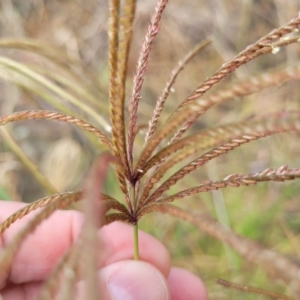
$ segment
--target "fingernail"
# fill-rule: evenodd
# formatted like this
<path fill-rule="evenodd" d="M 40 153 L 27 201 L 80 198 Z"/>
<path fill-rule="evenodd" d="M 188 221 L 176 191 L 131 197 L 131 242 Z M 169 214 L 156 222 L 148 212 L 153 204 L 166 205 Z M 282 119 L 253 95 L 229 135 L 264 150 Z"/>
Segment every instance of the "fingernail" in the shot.
<path fill-rule="evenodd" d="M 144 262 L 138 261 L 125 261 L 120 263 L 121 264 L 110 277 L 108 284 L 108 289 L 110 293 L 113 300 L 165 300 L 169 299 L 169 292 L 167 286 L 166 281 L 163 276 L 156 268 L 149 264 Z"/>

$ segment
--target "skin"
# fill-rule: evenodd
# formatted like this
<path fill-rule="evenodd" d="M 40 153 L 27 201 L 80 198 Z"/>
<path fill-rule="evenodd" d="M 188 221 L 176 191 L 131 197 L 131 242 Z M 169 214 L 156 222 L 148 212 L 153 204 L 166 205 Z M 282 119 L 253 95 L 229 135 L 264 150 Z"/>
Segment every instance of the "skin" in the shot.
<path fill-rule="evenodd" d="M 166 248 L 156 239 L 144 232 L 139 232 L 140 261 L 133 261 L 133 248 L 132 227 L 118 222 L 103 227 L 98 231 L 101 242 L 101 251 L 99 251 L 98 272 L 99 285 L 101 290 L 102 298 L 106 300 L 115 299 L 129 300 L 134 299 L 144 300 L 157 299 L 170 299 L 175 300 L 188 299 L 207 300 L 207 293 L 201 280 L 193 274 L 183 269 L 171 266 L 170 256 Z M 81 213 L 74 211 L 58 211 L 41 224 L 23 243 L 14 260 L 10 270 L 7 274 L 0 274 L 0 293 L 4 300 L 24 300 L 34 299 L 42 285 L 61 256 L 74 242 L 80 233 L 83 221 L 83 217 Z M 33 216 L 31 215 L 17 221 L 7 229 L 0 239 L 0 250 L 12 240 L 15 235 L 28 221 Z M 17 202 L 2 202 L 0 204 L 0 222 L 2 222 L 14 212 L 25 205 Z M 84 282 L 77 282 L 76 289 L 77 299 L 84 299 Z"/>

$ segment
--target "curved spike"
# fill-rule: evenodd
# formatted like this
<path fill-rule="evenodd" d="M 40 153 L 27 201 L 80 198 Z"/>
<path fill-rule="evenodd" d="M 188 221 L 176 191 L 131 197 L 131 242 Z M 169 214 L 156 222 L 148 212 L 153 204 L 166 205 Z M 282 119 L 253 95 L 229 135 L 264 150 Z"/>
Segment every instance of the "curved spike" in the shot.
<path fill-rule="evenodd" d="M 112 209 L 116 210 L 123 214 L 128 216 L 129 218 L 130 216 L 130 214 L 128 210 L 125 205 L 114 199 L 110 199 L 105 202 L 105 210 L 106 212 Z"/>
<path fill-rule="evenodd" d="M 13 224 L 16 220 L 21 219 L 28 214 L 33 211 L 39 208 L 42 208 L 53 202 L 64 199 L 65 198 L 72 198 L 74 203 L 80 200 L 81 198 L 82 192 L 69 192 L 65 193 L 62 193 L 43 198 L 33 202 L 30 204 L 20 209 L 13 214 L 3 222 L 0 225 L 0 234 L 1 234 Z"/>
<path fill-rule="evenodd" d="M 27 225 L 23 228 L 5 248 L 0 254 L 0 278 L 4 278 L 7 273 L 18 250 L 21 244 L 25 238 L 39 226 L 39 224 L 45 220 L 54 212 L 58 209 L 66 208 L 71 204 L 75 202 L 78 199 L 75 197 L 65 197 L 62 199 L 59 198 L 49 204 L 34 216 L 34 218 L 29 221 Z"/>
<path fill-rule="evenodd" d="M 137 169 L 143 169 L 143 166 L 150 157 L 153 152 L 163 139 L 169 135 L 174 133 L 197 112 L 198 114 L 199 108 L 195 100 L 199 98 L 215 84 L 220 81 L 229 74 L 233 72 L 242 65 L 263 54 L 271 53 L 273 51 L 274 47 L 273 43 L 280 38 L 298 29 L 300 25 L 300 17 L 298 16 L 290 21 L 288 24 L 276 30 L 274 30 L 264 37 L 259 40 L 254 44 L 248 47 L 234 58 L 226 63 L 213 75 L 206 80 L 185 100 L 181 104 L 175 111 L 164 125 L 165 126 L 160 127 L 150 140 L 143 150 L 134 172 L 134 179 L 137 175 Z M 292 42 L 297 42 L 299 39 L 291 39 L 287 42 L 283 41 L 278 43 L 282 46 L 286 45 Z"/>
<path fill-rule="evenodd" d="M 207 91 L 216 83 L 222 80 L 224 77 L 233 72 L 239 67 L 260 55 L 267 53 L 263 50 L 267 47 L 267 52 L 269 53 L 273 51 L 274 47 L 273 43 L 284 36 L 298 29 L 300 25 L 300 16 L 298 16 L 285 25 L 277 29 L 273 30 L 267 35 L 258 40 L 257 42 L 252 45 L 248 46 L 245 50 L 240 53 L 234 58 L 228 62 L 222 65 L 222 66 L 216 73 L 206 80 L 196 88 L 192 94 L 185 100 L 180 104 L 179 108 L 190 103 L 192 101 L 200 97 Z"/>
<path fill-rule="evenodd" d="M 125 118 L 124 114 L 126 75 L 129 50 L 132 34 L 132 27 L 135 11 L 135 1 L 129 0 L 124 3 L 124 15 L 120 18 L 120 5 L 119 0 L 111 0 L 111 20 L 110 25 L 112 32 L 110 32 L 110 79 L 111 83 L 110 92 L 110 104 L 113 141 L 115 155 L 119 157 L 122 164 L 119 165 L 117 172 L 118 174 L 118 178 L 123 189 L 125 192 L 125 181 L 124 176 L 130 181 L 131 173 L 128 160 L 125 132 Z"/>
<path fill-rule="evenodd" d="M 34 110 L 32 111 L 23 111 L 14 113 L 6 116 L 0 117 L 0 126 L 4 125 L 10 122 L 17 122 L 25 120 L 37 119 L 46 120 L 53 120 L 61 122 L 68 123 L 75 125 L 85 130 L 93 133 L 105 144 L 112 150 L 112 144 L 108 137 L 98 129 L 92 125 L 80 119 L 76 118 L 72 116 L 57 112 L 50 111 L 44 110 Z"/>
<path fill-rule="evenodd" d="M 241 97 L 246 96 L 270 87 L 276 85 L 278 85 L 288 80 L 293 79 L 300 79 L 300 66 L 297 66 L 286 69 L 273 71 L 249 78 L 245 80 L 231 84 L 223 89 L 208 96 L 204 99 L 199 99 L 196 104 L 198 108 L 196 113 L 177 131 L 170 141 L 169 144 L 173 143 L 177 140 L 196 122 L 198 118 L 206 112 L 210 108 L 217 104 L 223 103 L 236 97 Z"/>
<path fill-rule="evenodd" d="M 159 168 L 153 175 L 150 179 L 148 185 L 144 188 L 144 192 L 140 200 L 143 205 L 147 204 L 154 201 L 160 197 L 164 192 L 174 185 L 180 180 L 206 163 L 210 160 L 226 153 L 244 144 L 257 139 L 266 136 L 259 134 L 257 135 L 252 135 L 242 136 L 236 139 L 234 139 L 211 150 L 192 161 L 183 167 L 171 176 L 157 188 L 153 194 L 146 200 L 149 195 L 150 191 L 153 187 L 155 183 L 159 181 L 170 168 L 174 166 L 178 162 L 183 160 L 192 154 L 198 152 L 198 149 L 195 147 L 190 148 L 190 151 L 185 151 L 176 156 L 168 161 Z"/>
<path fill-rule="evenodd" d="M 128 216 L 122 213 L 112 213 L 105 216 L 105 225 L 107 225 L 113 222 L 118 221 L 123 222 L 129 224 L 135 225 L 136 224 L 136 220 L 133 219 L 128 217 Z"/>
<path fill-rule="evenodd" d="M 281 167 L 274 170 L 269 168 L 261 172 L 256 173 L 252 174 L 242 175 L 236 174 L 228 176 L 225 179 L 216 181 L 210 181 L 204 182 L 199 185 L 195 187 L 189 188 L 157 201 L 161 203 L 171 202 L 177 199 L 181 199 L 188 196 L 204 192 L 208 192 L 214 190 L 222 189 L 228 187 L 234 187 L 254 185 L 259 182 L 272 181 L 277 181 L 281 182 L 289 180 L 293 180 L 300 177 L 300 168 L 290 169 Z"/>
<path fill-rule="evenodd" d="M 230 288 L 247 293 L 253 293 L 265 296 L 277 300 L 295 300 L 295 299 L 284 295 L 273 292 L 259 288 L 253 287 L 248 285 L 240 284 L 229 282 L 225 280 L 221 279 L 217 279 L 217 283 L 225 287 Z"/>
<path fill-rule="evenodd" d="M 195 46 L 178 64 L 174 70 L 172 71 L 169 79 L 159 97 L 156 103 L 154 110 L 153 115 L 149 123 L 148 129 L 146 134 L 144 147 L 145 146 L 154 133 L 156 129 L 158 121 L 162 111 L 164 104 L 168 97 L 171 89 L 175 82 L 179 74 L 190 61 L 191 60 L 211 43 L 211 41 L 207 39 L 200 43 Z"/>
<path fill-rule="evenodd" d="M 0 224 L 0 234 L 2 234 L 5 230 L 9 228 L 11 224 L 27 215 L 31 212 L 36 210 L 36 209 L 45 207 L 49 204 L 57 200 L 67 198 L 72 198 L 74 203 L 82 199 L 82 191 L 75 192 L 71 192 L 61 193 L 57 194 L 37 200 L 26 206 L 20 209 L 13 214 Z M 125 214 L 129 214 L 129 213 L 126 207 L 115 199 L 106 194 L 101 194 L 101 200 L 106 202 L 106 210 L 114 209 Z"/>
<path fill-rule="evenodd" d="M 280 132 L 284 132 L 294 130 L 298 131 L 300 128 L 299 112 L 282 112 L 280 113 L 272 114 L 251 120 L 244 121 L 239 123 L 235 123 L 218 127 L 212 129 L 204 130 L 189 136 L 181 139 L 174 143 L 164 148 L 147 161 L 144 166 L 140 167 L 143 173 L 139 172 L 136 173 L 136 178 L 139 179 L 152 167 L 170 155 L 184 148 L 197 146 L 198 151 L 210 147 L 214 147 L 220 144 L 243 135 L 269 135 Z"/>
<path fill-rule="evenodd" d="M 117 80 L 117 64 L 118 58 L 119 36 L 119 19 L 120 1 L 118 0 L 110 0 L 109 7 L 110 18 L 109 19 L 109 28 L 108 32 L 109 46 L 109 66 L 110 76 L 109 74 L 110 80 L 109 96 L 111 100 L 117 87 L 116 78 Z"/>
<path fill-rule="evenodd" d="M 149 56 L 152 46 L 154 40 L 159 31 L 159 23 L 162 16 L 164 10 L 169 0 L 159 0 L 156 7 L 150 23 L 148 27 L 146 35 L 144 39 L 138 60 L 136 69 L 136 73 L 134 77 L 131 95 L 129 105 L 129 115 L 128 138 L 128 147 L 129 159 L 132 165 L 133 159 L 132 155 L 133 149 L 133 145 L 134 141 L 137 131 L 137 113 L 139 102 L 141 98 L 141 91 L 146 73 L 149 59 Z"/>

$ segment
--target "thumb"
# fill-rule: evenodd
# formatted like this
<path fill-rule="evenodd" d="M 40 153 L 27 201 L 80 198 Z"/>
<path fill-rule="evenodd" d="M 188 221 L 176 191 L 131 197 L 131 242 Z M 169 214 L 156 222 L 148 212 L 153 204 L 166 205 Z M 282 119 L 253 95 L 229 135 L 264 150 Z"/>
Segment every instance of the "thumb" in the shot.
<path fill-rule="evenodd" d="M 142 261 L 127 260 L 114 263 L 102 268 L 98 273 L 100 282 L 101 289 L 100 291 L 103 299 L 108 300 L 165 300 L 170 299 L 170 295 L 165 277 L 160 272 L 160 271 L 148 263 Z M 79 285 L 79 296 L 84 289 L 82 281 Z M 78 299 L 84 299 L 83 297 Z"/>

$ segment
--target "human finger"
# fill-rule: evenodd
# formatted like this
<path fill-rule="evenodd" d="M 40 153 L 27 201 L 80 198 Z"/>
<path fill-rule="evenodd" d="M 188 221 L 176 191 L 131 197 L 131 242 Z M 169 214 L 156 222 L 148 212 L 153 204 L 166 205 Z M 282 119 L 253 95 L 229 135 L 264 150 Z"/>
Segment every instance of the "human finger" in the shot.
<path fill-rule="evenodd" d="M 172 267 L 170 273 L 168 277 L 168 283 L 172 300 L 183 300 L 187 299 L 192 300 L 207 300 L 208 298 L 206 289 L 201 279 L 192 273 L 184 269 L 176 267 Z"/>
<path fill-rule="evenodd" d="M 78 237 L 83 223 L 83 217 L 81 213 L 74 211 L 57 211 L 37 228 L 22 244 L 14 260 L 10 270 L 5 278 L 0 276 L 0 288 L 4 287 L 6 283 L 21 283 L 45 280 L 59 259 Z M 99 250 L 99 268 L 120 260 L 129 259 L 133 259 L 133 238 L 132 227 L 128 225 L 116 222 L 102 228 L 99 233 L 102 239 L 102 246 Z M 143 232 L 139 232 L 140 254 L 141 259 L 150 263 L 157 267 L 166 277 L 169 272 L 170 268 L 170 258 L 168 253 L 164 246 L 151 236 Z M 19 230 L 26 225 L 32 216 L 27 216 L 22 219 L 17 221 L 8 228 L 2 236 L 0 244 L 0 249 L 5 247 L 14 237 Z M 0 205 L 0 221 L 4 220 L 14 212 L 24 206 L 24 204 L 15 202 L 2 202 Z"/>

